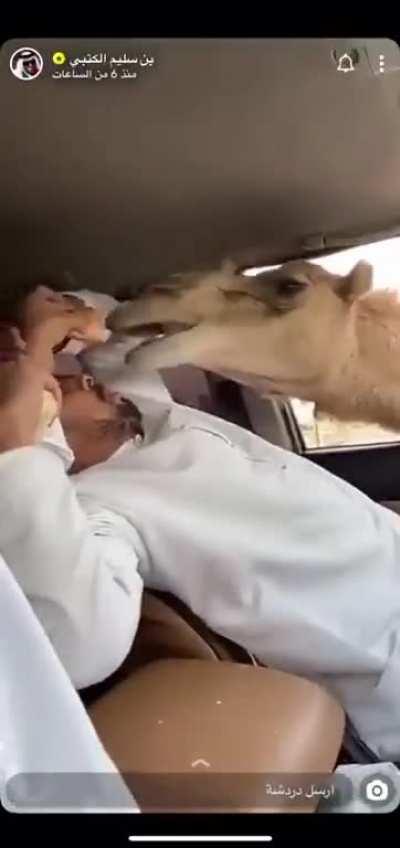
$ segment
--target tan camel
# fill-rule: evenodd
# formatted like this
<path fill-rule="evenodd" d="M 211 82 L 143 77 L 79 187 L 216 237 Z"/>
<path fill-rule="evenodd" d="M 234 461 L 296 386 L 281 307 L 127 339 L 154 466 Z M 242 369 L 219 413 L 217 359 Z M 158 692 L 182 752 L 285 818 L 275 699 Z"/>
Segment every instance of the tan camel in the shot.
<path fill-rule="evenodd" d="M 225 263 L 219 271 L 177 275 L 150 287 L 116 309 L 108 319 L 109 328 L 119 333 L 142 334 L 147 331 L 154 336 L 127 355 L 133 370 L 149 370 L 191 364 L 228 376 L 254 388 L 263 396 L 282 395 L 315 402 L 319 409 L 339 419 L 369 422 L 393 429 L 400 429 L 400 303 L 395 291 L 372 291 L 372 267 L 360 261 L 347 276 L 334 275 L 315 264 L 304 261 L 292 261 L 252 278 L 237 272 L 230 262 Z"/>

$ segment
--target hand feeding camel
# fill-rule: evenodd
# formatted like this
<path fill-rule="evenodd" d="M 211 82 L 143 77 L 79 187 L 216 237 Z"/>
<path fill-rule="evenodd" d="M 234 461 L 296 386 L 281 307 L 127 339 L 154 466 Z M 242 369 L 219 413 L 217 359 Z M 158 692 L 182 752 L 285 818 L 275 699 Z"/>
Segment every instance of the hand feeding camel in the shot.
<path fill-rule="evenodd" d="M 251 277 L 236 272 L 231 263 L 224 263 L 220 271 L 177 275 L 147 288 L 116 309 L 108 319 L 108 327 L 116 332 L 137 335 L 147 331 L 158 337 L 133 350 L 126 358 L 134 372 L 191 364 L 222 374 L 254 388 L 263 396 L 280 395 L 316 402 L 317 408 L 341 420 L 369 422 L 400 430 L 400 302 L 395 291 L 372 291 L 372 267 L 360 261 L 347 276 L 333 275 L 318 265 L 304 261 L 290 261 L 279 268 Z"/>

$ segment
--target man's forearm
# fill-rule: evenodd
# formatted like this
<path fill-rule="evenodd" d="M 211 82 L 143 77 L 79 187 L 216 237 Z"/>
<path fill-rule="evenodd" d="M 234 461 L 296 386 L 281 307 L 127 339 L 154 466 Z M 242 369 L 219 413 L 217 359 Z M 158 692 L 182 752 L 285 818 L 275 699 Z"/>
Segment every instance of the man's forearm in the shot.
<path fill-rule="evenodd" d="M 44 369 L 50 373 L 52 373 L 54 369 L 53 343 L 51 338 L 50 338 L 39 328 L 38 330 L 34 330 L 31 334 L 27 336 L 26 343 L 26 352 L 30 357 L 39 367 Z"/>
<path fill-rule="evenodd" d="M 70 480 L 66 475 L 61 459 L 43 445 L 9 451 L 0 455 L 0 550 L 19 584 L 27 596 L 68 672 L 78 689 L 102 680 L 113 672 L 124 659 L 132 643 L 139 620 L 142 583 L 137 571 L 138 557 L 135 548 L 136 540 L 135 531 L 123 520 L 113 514 L 94 511 L 89 518 L 81 508 Z"/>

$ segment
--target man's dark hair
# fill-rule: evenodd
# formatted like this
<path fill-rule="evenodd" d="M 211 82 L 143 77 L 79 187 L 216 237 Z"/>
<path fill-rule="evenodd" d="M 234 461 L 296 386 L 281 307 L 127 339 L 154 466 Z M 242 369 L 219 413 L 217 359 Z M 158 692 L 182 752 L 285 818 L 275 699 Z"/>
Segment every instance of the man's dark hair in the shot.
<path fill-rule="evenodd" d="M 138 407 L 129 399 L 122 397 L 120 403 L 117 404 L 117 420 L 109 423 L 110 429 L 115 429 L 118 434 L 126 436 L 128 438 L 132 438 L 137 435 L 144 437 L 143 417 Z M 104 386 L 100 383 L 95 383 L 93 389 L 101 400 L 104 400 Z"/>

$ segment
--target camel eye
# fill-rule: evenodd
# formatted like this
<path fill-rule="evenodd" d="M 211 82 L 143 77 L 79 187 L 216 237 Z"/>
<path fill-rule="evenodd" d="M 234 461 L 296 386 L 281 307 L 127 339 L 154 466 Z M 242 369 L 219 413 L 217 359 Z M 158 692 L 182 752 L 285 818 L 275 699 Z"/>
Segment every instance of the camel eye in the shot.
<path fill-rule="evenodd" d="M 307 286 L 306 284 L 292 279 L 288 279 L 279 281 L 277 285 L 277 293 L 279 296 L 286 297 L 294 296 Z"/>
<path fill-rule="evenodd" d="M 220 290 L 227 301 L 234 302 L 232 303 L 238 302 L 244 298 L 251 298 L 252 296 L 247 292 L 235 290 L 228 290 L 220 289 Z"/>
<path fill-rule="evenodd" d="M 161 284 L 156 284 L 147 289 L 143 294 L 156 295 L 160 295 L 172 298 L 180 296 L 182 287 L 175 281 L 171 281 L 171 283 Z"/>

